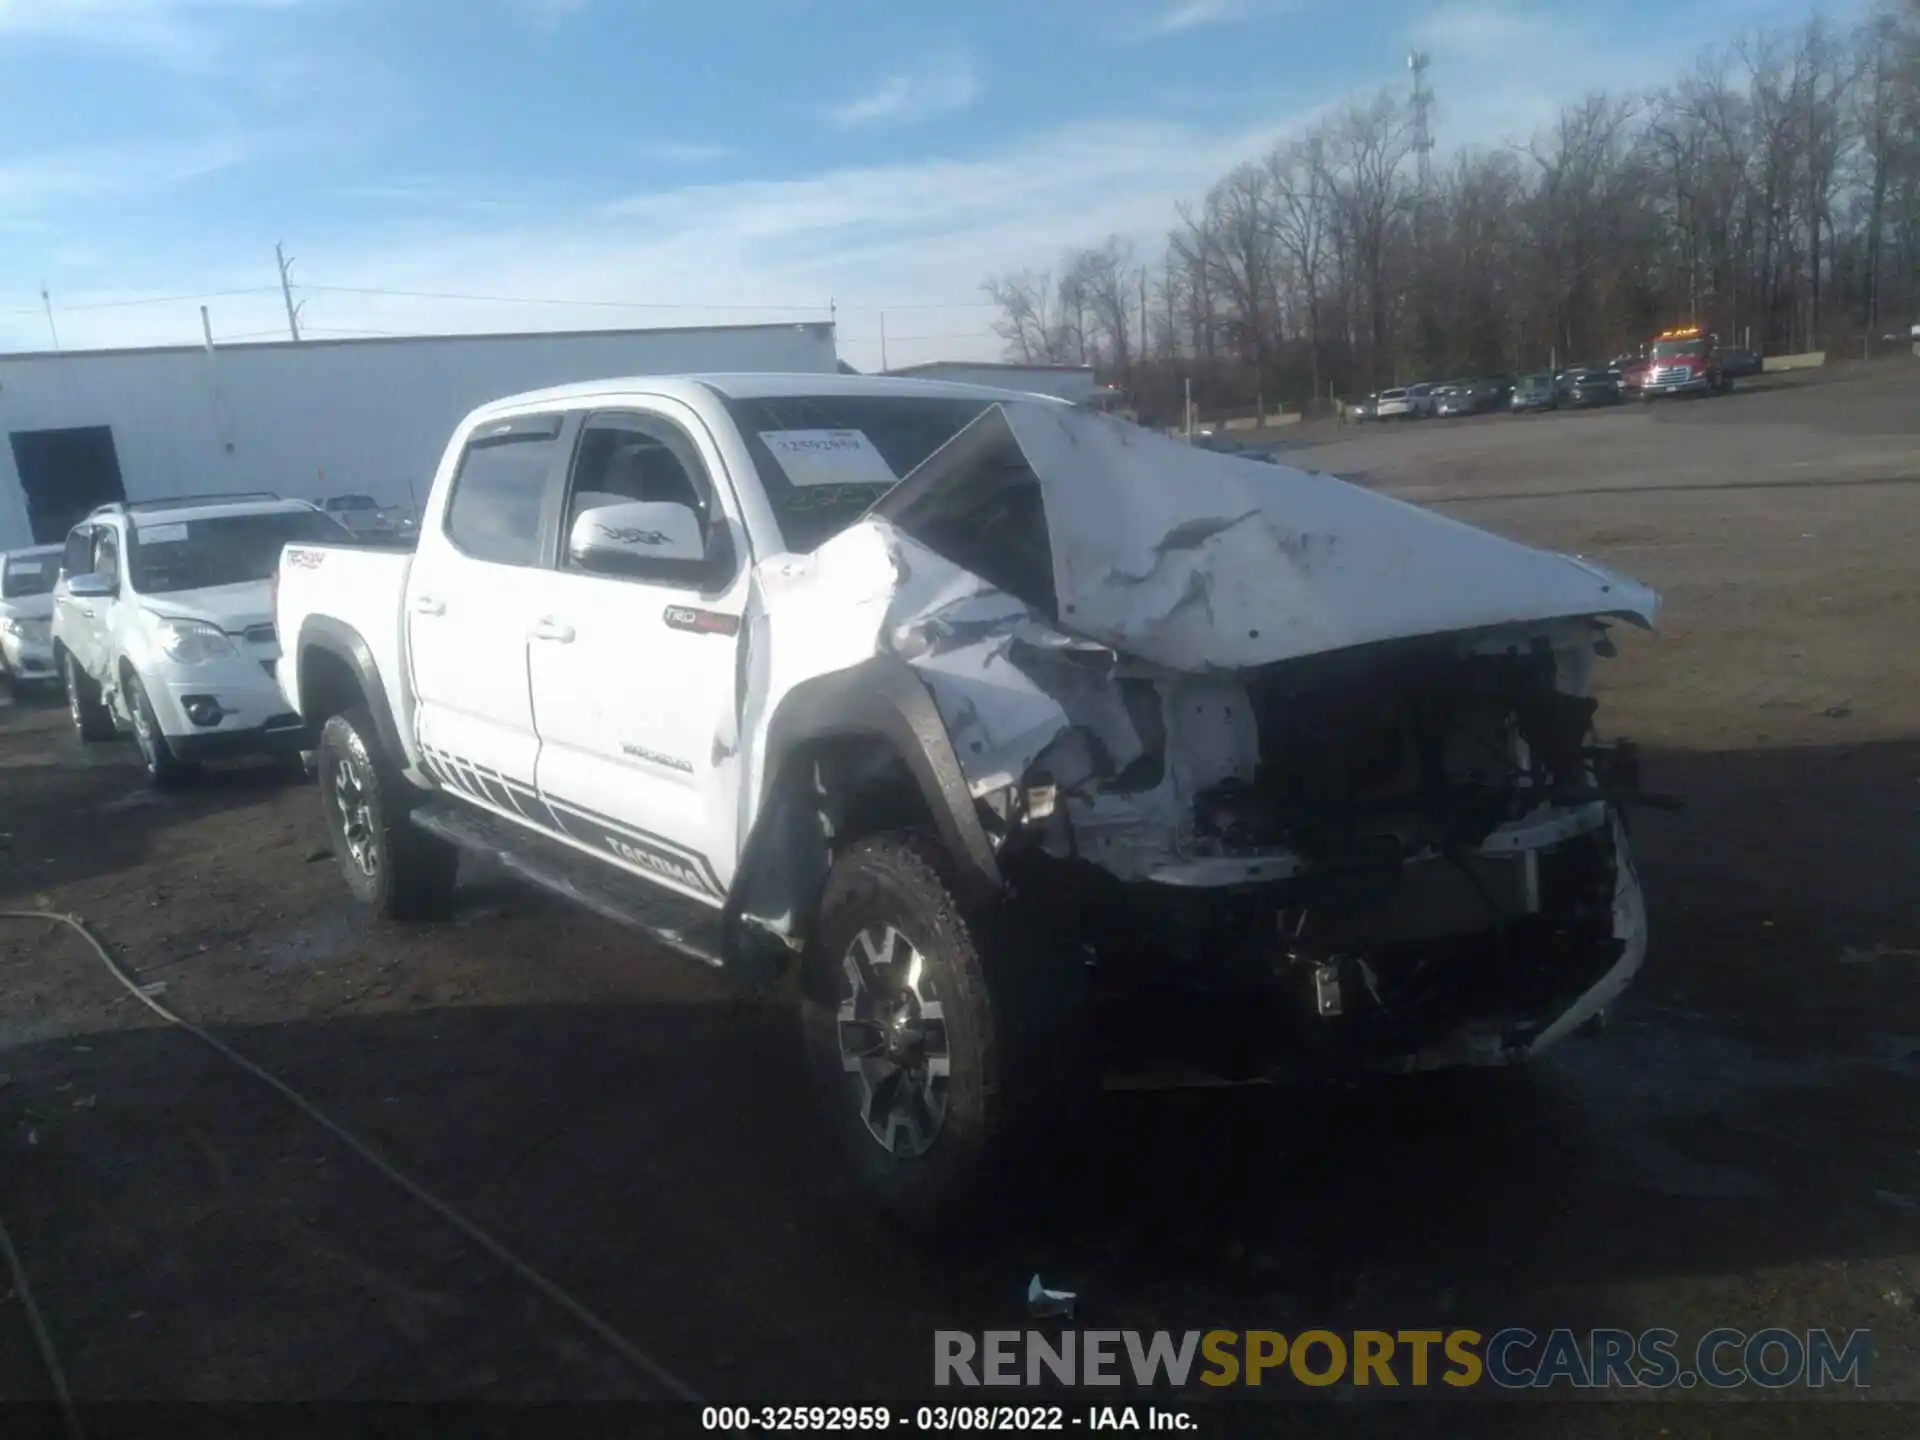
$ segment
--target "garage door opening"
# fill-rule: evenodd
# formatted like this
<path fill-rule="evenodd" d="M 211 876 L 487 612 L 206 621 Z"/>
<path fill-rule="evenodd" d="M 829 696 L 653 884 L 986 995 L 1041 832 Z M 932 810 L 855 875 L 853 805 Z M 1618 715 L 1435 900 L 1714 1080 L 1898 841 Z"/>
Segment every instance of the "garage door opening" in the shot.
<path fill-rule="evenodd" d="M 124 486 L 110 426 L 96 426 L 10 432 L 11 449 L 28 511 L 34 544 L 54 543 L 63 539 L 72 526 L 99 505 L 126 500 Z"/>

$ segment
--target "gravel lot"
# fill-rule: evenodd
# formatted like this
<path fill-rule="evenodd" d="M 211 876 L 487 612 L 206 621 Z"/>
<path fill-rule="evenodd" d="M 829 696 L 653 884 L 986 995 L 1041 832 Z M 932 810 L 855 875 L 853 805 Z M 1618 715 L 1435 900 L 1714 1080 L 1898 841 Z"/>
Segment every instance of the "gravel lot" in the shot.
<path fill-rule="evenodd" d="M 351 909 L 321 843 L 314 792 L 242 766 L 164 799 L 142 791 L 129 749 L 81 754 L 57 705 L 0 708 L 0 906 L 48 905 L 85 914 L 170 1005 L 312 1096 L 713 1399 L 906 1398 L 925 1390 L 933 1329 L 1018 1326 L 1029 1275 L 1081 1291 L 1083 1323 L 1113 1328 L 1506 1326 L 1871 1327 L 1875 1395 L 1920 1400 L 1920 741 L 1920 366 L 1892 365 L 1654 408 L 1327 431 L 1287 455 L 1533 541 L 1595 555 L 1664 589 L 1668 616 L 1603 669 L 1603 724 L 1642 743 L 1649 787 L 1682 795 L 1686 811 L 1635 817 L 1655 936 L 1648 970 L 1609 1031 L 1518 1077 L 1443 1079 L 1356 1093 L 1241 1091 L 1114 1097 L 1074 1193 L 993 1244 L 957 1256 L 916 1249 L 867 1216 L 823 1146 L 803 1093 L 793 1023 L 776 998 L 744 998 L 604 925 L 470 866 L 462 918 L 441 928 L 383 930 Z M 7 921 L 0 933 L 0 1198 L 77 1392 L 85 1398 L 615 1398 L 659 1393 L 594 1339 L 263 1089 L 185 1035 L 156 1027 L 69 934 Z M 15 1297 L 0 1306 L 0 1399 L 46 1393 Z M 1769 1434 L 1833 1429 L 1832 1406 L 1770 1406 Z M 1513 1433 L 1562 1434 L 1558 1414 L 1507 1406 Z"/>

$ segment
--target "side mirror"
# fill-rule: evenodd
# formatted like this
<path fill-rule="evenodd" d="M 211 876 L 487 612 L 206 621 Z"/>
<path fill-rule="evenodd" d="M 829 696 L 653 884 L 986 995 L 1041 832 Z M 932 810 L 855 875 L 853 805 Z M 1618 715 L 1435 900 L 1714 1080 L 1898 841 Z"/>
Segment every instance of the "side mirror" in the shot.
<path fill-rule="evenodd" d="M 723 539 L 727 533 L 723 523 L 714 525 L 716 544 L 710 547 L 702 535 L 699 518 L 691 507 L 671 502 L 621 501 L 587 508 L 575 517 L 568 538 L 568 558 L 574 566 L 593 573 L 697 582 L 707 577 L 703 574 L 729 550 Z"/>
<path fill-rule="evenodd" d="M 96 572 L 69 578 L 67 585 L 67 593 L 74 598 L 85 599 L 96 599 L 109 598 L 117 594 L 118 586 L 116 579 L 108 574 Z"/>

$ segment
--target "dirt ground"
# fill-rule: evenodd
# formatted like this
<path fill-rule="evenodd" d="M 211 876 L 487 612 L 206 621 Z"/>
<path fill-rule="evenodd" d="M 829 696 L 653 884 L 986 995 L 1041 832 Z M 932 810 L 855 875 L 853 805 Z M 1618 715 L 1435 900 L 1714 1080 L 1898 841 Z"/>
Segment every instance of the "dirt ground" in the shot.
<path fill-rule="evenodd" d="M 1647 786 L 1682 796 L 1686 810 L 1634 818 L 1654 937 L 1648 968 L 1608 1031 L 1500 1083 L 1443 1079 L 1358 1092 L 1216 1091 L 1110 1097 L 1092 1162 L 1067 1199 L 988 1247 L 956 1255 L 916 1248 L 868 1215 L 825 1147 L 802 1087 L 794 1023 L 777 1000 L 752 998 L 474 865 L 459 920 L 437 928 L 382 929 L 351 907 L 322 845 L 314 791 L 242 765 L 165 798 L 143 791 L 128 749 L 77 746 L 57 704 L 0 707 L 0 907 L 48 906 L 84 914 L 167 1002 L 303 1091 L 562 1284 L 708 1399 L 903 1398 L 926 1393 L 935 1328 L 1018 1327 L 1031 1274 L 1081 1292 L 1081 1323 L 1109 1328 L 1531 1326 L 1871 1328 L 1873 1395 L 1920 1399 L 1920 833 L 1920 365 L 1834 373 L 1703 403 L 1324 432 L 1288 449 L 1289 462 L 1339 473 L 1520 537 L 1596 556 L 1663 589 L 1668 610 L 1655 634 L 1626 633 L 1602 677 L 1602 723 L 1645 747 Z M 91 1399 L 599 1399 L 659 1394 L 599 1342 L 264 1089 L 127 998 L 74 938 L 42 923 L 0 922 L 0 1203 L 78 1394 Z M 0 1400 L 46 1394 L 16 1296 L 0 1304 Z M 1772 1407 L 1785 1434 L 1827 1406 Z"/>

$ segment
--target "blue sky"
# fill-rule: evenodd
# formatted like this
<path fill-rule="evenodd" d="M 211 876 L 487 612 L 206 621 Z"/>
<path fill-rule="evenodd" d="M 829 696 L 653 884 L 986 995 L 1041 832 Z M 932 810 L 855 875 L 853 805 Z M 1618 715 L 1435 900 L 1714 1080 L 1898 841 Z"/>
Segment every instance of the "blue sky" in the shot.
<path fill-rule="evenodd" d="M 284 333 L 272 247 L 286 241 L 308 331 L 316 335 L 816 318 L 838 303 L 843 353 L 863 369 L 876 364 L 883 306 L 892 363 L 997 353 L 977 286 L 990 271 L 1052 263 L 1064 248 L 1119 232 L 1155 247 L 1181 199 L 1353 92 L 1404 82 L 1408 47 L 1430 50 L 1441 145 L 1491 144 L 1528 134 L 1565 97 L 1663 82 L 1739 27 L 1804 17 L 1804 0 L 1612 0 L 1600 7 L 1512 0 L 1353 0 L 975 0 L 968 6 L 846 0 L 0 0 L 0 348 L 46 348 L 50 338 L 38 291 L 48 286 L 65 347 L 197 341 L 200 302 L 226 339 Z M 1844 20 L 1863 0 L 1836 0 L 1825 8 Z"/>

